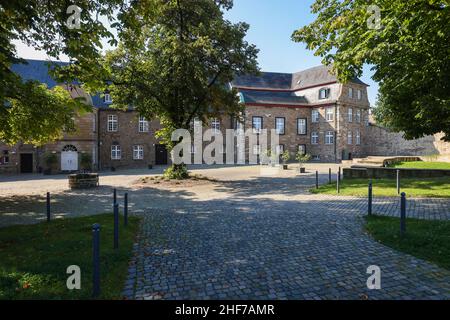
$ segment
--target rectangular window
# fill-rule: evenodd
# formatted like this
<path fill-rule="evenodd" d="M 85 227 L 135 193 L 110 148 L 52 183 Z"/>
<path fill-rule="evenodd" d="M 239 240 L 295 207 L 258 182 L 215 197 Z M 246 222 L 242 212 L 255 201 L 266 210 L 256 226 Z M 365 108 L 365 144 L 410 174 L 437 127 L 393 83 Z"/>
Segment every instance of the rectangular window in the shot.
<path fill-rule="evenodd" d="M 149 130 L 149 124 L 147 120 L 146 121 L 145 117 L 141 116 L 139 118 L 139 132 L 148 132 Z"/>
<path fill-rule="evenodd" d="M 348 108 L 348 122 L 352 122 L 353 120 L 353 110 L 352 108 Z"/>
<path fill-rule="evenodd" d="M 256 117 L 252 117 L 252 124 L 253 132 L 256 133 L 261 133 L 262 128 L 263 124 L 263 119 L 262 117 L 258 117 L 254 116 Z"/>
<path fill-rule="evenodd" d="M 325 144 L 329 145 L 334 144 L 334 132 L 332 131 L 327 131 L 325 135 Z"/>
<path fill-rule="evenodd" d="M 330 122 L 333 121 L 334 121 L 334 109 L 332 108 L 327 108 L 326 111 L 326 121 Z"/>
<path fill-rule="evenodd" d="M 259 145 L 253 145 L 253 154 L 255 155 L 259 155 L 261 150 L 261 146 Z"/>
<path fill-rule="evenodd" d="M 357 99 L 360 100 L 362 99 L 362 91 L 361 90 L 357 90 Z"/>
<path fill-rule="evenodd" d="M 7 164 L 9 163 L 9 152 L 8 150 L 4 150 L 2 156 L 0 156 L 0 165 Z"/>
<path fill-rule="evenodd" d="M 214 134 L 215 132 L 215 134 L 220 132 L 220 120 L 216 118 L 214 118 L 211 123 L 211 127 Z"/>
<path fill-rule="evenodd" d="M 276 133 L 280 135 L 284 135 L 285 133 L 285 118 L 276 117 L 275 120 L 275 125 Z"/>
<path fill-rule="evenodd" d="M 349 88 L 348 93 L 348 97 L 352 99 L 353 97 L 353 88 Z"/>
<path fill-rule="evenodd" d="M 111 159 L 114 160 L 120 160 L 121 158 L 121 149 L 120 145 L 112 145 L 111 148 Z"/>
<path fill-rule="evenodd" d="M 317 145 L 318 143 L 319 145 L 319 136 L 318 132 L 312 132 L 311 135 L 311 144 Z"/>
<path fill-rule="evenodd" d="M 112 102 L 111 95 L 109 93 L 105 93 L 104 96 L 104 102 L 106 103 L 110 103 Z"/>
<path fill-rule="evenodd" d="M 312 122 L 314 123 L 318 123 L 319 121 L 319 117 L 320 115 L 318 110 L 314 109 L 313 111 L 312 109 Z"/>
<path fill-rule="evenodd" d="M 364 118 L 365 125 L 368 126 L 369 126 L 369 118 L 370 117 L 366 116 Z"/>
<path fill-rule="evenodd" d="M 320 155 L 312 155 L 312 160 L 315 161 L 320 161 L 321 157 L 320 159 Z"/>
<path fill-rule="evenodd" d="M 108 115 L 108 122 L 107 126 L 108 132 L 117 132 L 118 130 L 118 119 L 117 115 Z"/>
<path fill-rule="evenodd" d="M 356 132 L 356 145 L 360 145 L 361 143 L 361 137 L 360 132 L 358 129 Z"/>
<path fill-rule="evenodd" d="M 144 158 L 144 149 L 142 145 L 137 145 L 133 146 L 133 159 L 136 160 L 143 160 Z"/>
<path fill-rule="evenodd" d="M 351 131 L 350 130 L 347 134 L 347 144 L 352 145 L 353 143 L 353 135 Z"/>
<path fill-rule="evenodd" d="M 359 123 L 361 122 L 361 111 L 362 110 L 358 109 L 356 111 L 356 122 Z"/>
<path fill-rule="evenodd" d="M 307 133 L 307 120 L 304 118 L 298 118 L 297 121 L 297 134 L 300 135 L 306 135 Z"/>
<path fill-rule="evenodd" d="M 298 145 L 298 152 L 303 155 L 307 154 L 306 153 L 306 145 L 302 144 L 303 145 Z"/>
<path fill-rule="evenodd" d="M 324 88 L 319 90 L 319 100 L 321 100 L 329 98 L 330 93 L 330 89 L 328 88 Z"/>

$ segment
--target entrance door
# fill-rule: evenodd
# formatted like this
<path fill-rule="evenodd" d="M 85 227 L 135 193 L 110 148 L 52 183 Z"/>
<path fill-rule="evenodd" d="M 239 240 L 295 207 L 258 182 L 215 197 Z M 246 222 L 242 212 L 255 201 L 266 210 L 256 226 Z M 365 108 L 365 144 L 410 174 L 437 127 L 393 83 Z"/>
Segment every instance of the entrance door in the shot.
<path fill-rule="evenodd" d="M 33 171 L 33 154 L 29 153 L 25 154 L 20 154 L 20 172 L 23 173 L 32 173 Z"/>
<path fill-rule="evenodd" d="M 61 152 L 61 170 L 64 171 L 74 171 L 78 170 L 78 152 L 74 151 L 65 151 Z"/>
<path fill-rule="evenodd" d="M 158 165 L 167 165 L 168 161 L 167 162 L 168 154 L 165 145 L 157 144 L 155 146 L 155 164 Z"/>

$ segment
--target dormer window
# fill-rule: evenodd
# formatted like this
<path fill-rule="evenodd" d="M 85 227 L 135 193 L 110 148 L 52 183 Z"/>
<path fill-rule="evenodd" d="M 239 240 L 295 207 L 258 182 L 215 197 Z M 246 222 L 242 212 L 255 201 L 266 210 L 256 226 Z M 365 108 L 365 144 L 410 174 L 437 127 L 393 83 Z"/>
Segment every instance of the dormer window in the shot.
<path fill-rule="evenodd" d="M 105 93 L 104 96 L 104 102 L 107 103 L 112 103 L 111 95 L 109 93 Z"/>
<path fill-rule="evenodd" d="M 325 99 L 329 98 L 330 94 L 330 89 L 328 88 L 323 88 L 319 90 L 319 100 Z"/>

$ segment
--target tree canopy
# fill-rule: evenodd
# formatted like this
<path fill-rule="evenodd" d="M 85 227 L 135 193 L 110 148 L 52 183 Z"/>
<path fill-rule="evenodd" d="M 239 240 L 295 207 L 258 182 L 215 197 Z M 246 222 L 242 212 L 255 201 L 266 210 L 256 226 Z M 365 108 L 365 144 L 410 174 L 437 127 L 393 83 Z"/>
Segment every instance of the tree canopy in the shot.
<path fill-rule="evenodd" d="M 59 87 L 50 89 L 36 81 L 26 81 L 10 70 L 13 63 L 26 63 L 26 61 L 18 57 L 14 41 L 19 40 L 32 48 L 46 52 L 49 58 L 57 60 L 62 53 L 71 58 L 72 66 L 63 70 L 58 65 L 54 65 L 52 70 L 61 82 L 70 83 L 79 76 L 81 71 L 86 74 L 93 73 L 101 55 L 101 39 L 107 39 L 113 45 L 115 40 L 112 34 L 99 18 L 100 16 L 114 19 L 114 10 L 121 10 L 122 1 L 116 0 L 84 0 L 76 1 L 76 5 L 81 9 L 80 22 L 79 28 L 70 28 L 69 20 L 73 12 L 67 10 L 72 3 L 62 0 L 47 1 L 39 0 L 29 0 L 25 1 L 2 1 L 0 7 L 0 140 L 13 144 L 19 141 L 27 143 L 41 144 L 56 139 L 62 135 L 63 130 L 73 128 L 73 116 L 90 108 L 79 99 L 72 99 L 68 92 Z"/>
<path fill-rule="evenodd" d="M 105 89 L 110 90 L 116 106 L 125 108 L 131 105 L 142 115 L 149 119 L 157 117 L 162 123 L 164 128 L 160 135 L 168 145 L 171 131 L 176 128 L 189 128 L 194 118 L 201 120 L 226 115 L 238 115 L 243 109 L 236 90 L 230 88 L 229 84 L 236 75 L 258 72 L 256 58 L 258 50 L 243 39 L 249 26 L 244 23 L 234 24 L 223 18 L 223 11 L 232 8 L 232 0 L 198 0 L 194 1 L 184 0 L 149 0 L 136 6 L 121 17 L 124 23 L 118 35 L 119 45 L 117 49 L 106 54 L 103 65 L 111 81 Z"/>
<path fill-rule="evenodd" d="M 294 32 L 292 36 L 294 41 L 306 43 L 308 49 L 313 50 L 316 55 L 323 57 L 323 63 L 332 66 L 339 79 L 345 82 L 356 76 L 361 76 L 363 65 L 368 64 L 373 66 L 374 74 L 373 79 L 379 83 L 380 87 L 374 115 L 380 123 L 396 131 L 403 131 L 406 139 L 412 139 L 441 132 L 445 133 L 444 139 L 450 140 L 450 16 L 449 1 L 429 0 L 374 0 L 369 2 L 364 0 L 317 0 L 312 6 L 312 12 L 317 15 L 316 20 Z"/>

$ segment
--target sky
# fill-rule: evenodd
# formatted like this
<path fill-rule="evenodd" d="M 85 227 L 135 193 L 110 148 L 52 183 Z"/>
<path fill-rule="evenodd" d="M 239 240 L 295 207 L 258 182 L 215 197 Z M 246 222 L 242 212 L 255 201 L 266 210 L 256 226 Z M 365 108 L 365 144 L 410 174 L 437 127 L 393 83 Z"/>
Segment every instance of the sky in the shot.
<path fill-rule="evenodd" d="M 294 73 L 321 64 L 321 58 L 314 56 L 312 51 L 307 50 L 305 43 L 296 43 L 291 40 L 291 36 L 294 31 L 314 20 L 314 15 L 310 13 L 310 7 L 314 0 L 234 0 L 234 7 L 229 11 L 225 13 L 225 18 L 233 22 L 246 22 L 251 26 L 245 39 L 250 43 L 255 44 L 260 51 L 258 58 L 259 65 L 262 71 Z M 368 90 L 369 101 L 373 107 L 375 103 L 379 85 L 371 79 L 373 73 L 367 65 L 360 79 L 370 86 Z M 16 41 L 18 55 L 23 58 L 34 59 L 48 59 L 45 53 L 36 51 Z"/>

